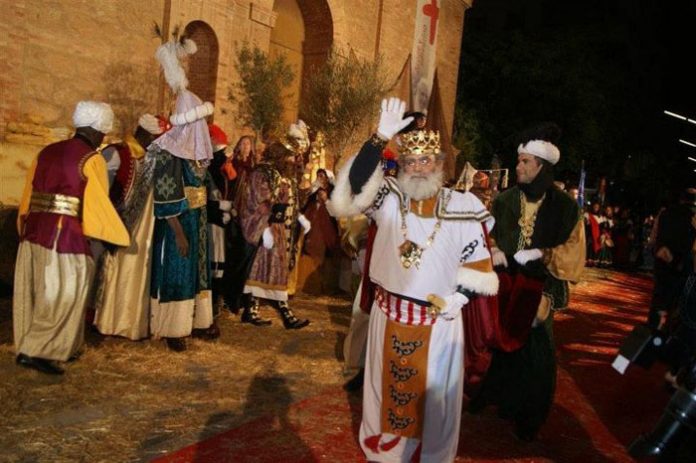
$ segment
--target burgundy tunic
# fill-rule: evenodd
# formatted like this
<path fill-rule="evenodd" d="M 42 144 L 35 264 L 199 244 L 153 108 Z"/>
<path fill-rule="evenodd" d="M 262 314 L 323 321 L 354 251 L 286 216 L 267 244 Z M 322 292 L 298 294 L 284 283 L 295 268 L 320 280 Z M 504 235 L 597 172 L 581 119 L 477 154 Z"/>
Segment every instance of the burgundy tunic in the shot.
<path fill-rule="evenodd" d="M 119 155 L 120 161 L 120 165 L 116 173 L 113 183 L 110 188 L 109 195 L 112 202 L 117 210 L 122 209 L 123 204 L 125 203 L 126 197 L 132 186 L 135 176 L 135 161 L 129 147 L 126 143 L 119 143 L 108 146 L 115 148 Z"/>
<path fill-rule="evenodd" d="M 79 198 L 82 203 L 87 182 L 82 172 L 83 165 L 95 152 L 87 143 L 77 137 L 67 140 L 48 145 L 39 154 L 35 173 L 32 182 L 33 193 L 60 194 Z M 52 249 L 55 243 L 57 253 L 87 254 L 91 255 L 89 244 L 82 230 L 81 217 L 74 217 L 46 212 L 34 212 L 30 210 L 24 222 L 24 228 L 21 239 Z M 62 216 L 62 224 L 59 232 L 58 224 Z"/>

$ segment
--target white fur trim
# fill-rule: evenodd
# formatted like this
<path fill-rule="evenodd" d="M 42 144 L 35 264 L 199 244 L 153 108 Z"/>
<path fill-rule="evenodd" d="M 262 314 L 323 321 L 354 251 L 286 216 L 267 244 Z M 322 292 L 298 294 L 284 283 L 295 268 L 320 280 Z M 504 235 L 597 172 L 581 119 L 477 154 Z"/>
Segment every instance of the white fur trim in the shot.
<path fill-rule="evenodd" d="M 464 267 L 459 267 L 457 274 L 457 284 L 464 288 L 475 292 L 478 294 L 489 296 L 498 294 L 499 279 L 497 275 L 494 271 L 488 272 L 483 272 Z"/>
<path fill-rule="evenodd" d="M 356 156 L 348 160 L 339 172 L 335 183 L 335 187 L 331 195 L 331 199 L 327 203 L 327 208 L 330 214 L 335 217 L 348 217 L 360 214 L 371 206 L 384 178 L 384 173 L 380 163 L 371 176 L 358 195 L 354 195 L 352 191 L 349 179 L 349 172 L 355 160 Z"/>
<path fill-rule="evenodd" d="M 184 125 L 206 117 L 214 113 L 214 109 L 212 103 L 208 102 L 204 102 L 204 103 L 188 110 L 183 113 L 175 113 L 170 116 L 170 122 L 174 125 Z"/>
<path fill-rule="evenodd" d="M 543 140 L 532 140 L 524 144 L 520 144 L 517 150 L 518 154 L 525 153 L 531 154 L 538 157 L 546 160 L 554 165 L 560 160 L 560 150 L 553 144 Z"/>
<path fill-rule="evenodd" d="M 81 127 L 91 127 L 104 134 L 108 133 L 113 129 L 114 114 L 110 105 L 105 103 L 92 101 L 81 101 L 77 103 L 73 116 L 73 123 L 76 128 Z"/>

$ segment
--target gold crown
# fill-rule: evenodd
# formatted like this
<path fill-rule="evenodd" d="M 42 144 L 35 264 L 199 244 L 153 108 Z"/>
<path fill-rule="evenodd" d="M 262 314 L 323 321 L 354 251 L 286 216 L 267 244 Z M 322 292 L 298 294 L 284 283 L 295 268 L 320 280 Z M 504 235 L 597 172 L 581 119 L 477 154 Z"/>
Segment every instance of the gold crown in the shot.
<path fill-rule="evenodd" d="M 439 154 L 440 150 L 440 136 L 439 132 L 430 130 L 420 130 L 403 133 L 399 137 L 398 150 L 400 155 L 422 155 Z"/>
<path fill-rule="evenodd" d="M 310 144 L 308 140 L 293 137 L 285 135 L 279 139 L 280 143 L 282 144 L 289 150 L 296 154 L 302 154 L 308 149 Z"/>

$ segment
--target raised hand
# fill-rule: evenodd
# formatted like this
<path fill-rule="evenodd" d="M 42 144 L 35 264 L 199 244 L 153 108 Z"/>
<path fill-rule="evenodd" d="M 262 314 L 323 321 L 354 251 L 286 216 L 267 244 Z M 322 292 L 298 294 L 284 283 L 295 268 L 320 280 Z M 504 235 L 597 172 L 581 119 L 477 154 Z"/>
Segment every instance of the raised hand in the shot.
<path fill-rule="evenodd" d="M 377 131 L 378 135 L 384 139 L 389 140 L 401 130 L 413 121 L 413 117 L 403 118 L 403 115 L 406 109 L 406 103 L 395 97 L 382 100 L 380 118 Z"/>

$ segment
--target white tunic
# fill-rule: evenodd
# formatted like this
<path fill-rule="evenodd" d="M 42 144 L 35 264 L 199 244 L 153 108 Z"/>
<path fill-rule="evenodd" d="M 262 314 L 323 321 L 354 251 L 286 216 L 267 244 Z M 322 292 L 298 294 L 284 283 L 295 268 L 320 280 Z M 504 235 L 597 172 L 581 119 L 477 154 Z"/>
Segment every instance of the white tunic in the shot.
<path fill-rule="evenodd" d="M 481 202 L 471 193 L 464 194 L 443 188 L 440 192 L 435 212 L 445 216 L 431 246 L 425 248 L 429 236 L 433 233 L 437 219 L 420 217 L 409 211 L 406 218 L 408 239 L 424 249 L 419 268 L 405 268 L 401 265 L 399 247 L 404 241 L 401 225 L 400 201 L 408 205 L 409 201 L 398 189 L 396 182 L 390 179 L 385 182 L 372 207 L 365 212 L 379 227 L 374 242 L 370 267 L 370 278 L 388 291 L 424 301 L 431 292 L 442 297 L 455 293 L 457 286 L 457 273 L 462 264 L 491 258 L 479 219 L 485 220 L 490 230 L 494 222 Z M 450 192 L 451 197 L 445 209 L 444 200 Z M 380 199 L 379 195 L 389 187 L 388 193 Z"/>
<path fill-rule="evenodd" d="M 487 222 L 491 228 L 493 223 L 484 206 L 475 196 L 442 189 L 436 207 L 436 218 L 424 218 L 407 211 L 407 239 L 424 249 L 419 267 L 404 268 L 401 264 L 399 247 L 405 240 L 402 230 L 401 205 L 410 203 L 393 179 L 387 179 L 382 184 L 373 204 L 366 212 L 378 225 L 370 267 L 370 279 L 389 292 L 424 301 L 430 293 L 445 297 L 453 294 L 462 282 L 458 277 L 460 269 L 468 263 L 491 260 L 481 222 Z M 460 311 L 452 320 L 437 318 L 432 328 L 428 350 L 422 439 L 400 437 L 383 431 L 382 414 L 383 384 L 385 349 L 384 334 L 389 318 L 403 324 L 419 324 L 417 320 L 389 317 L 375 300 L 370 319 L 360 443 L 369 461 L 410 462 L 415 452 L 420 452 L 420 461 L 441 463 L 455 460 L 462 407 L 464 334 Z M 443 219 L 430 247 L 425 246 L 432 234 L 439 217 Z M 477 283 L 469 288 L 476 290 Z"/>

